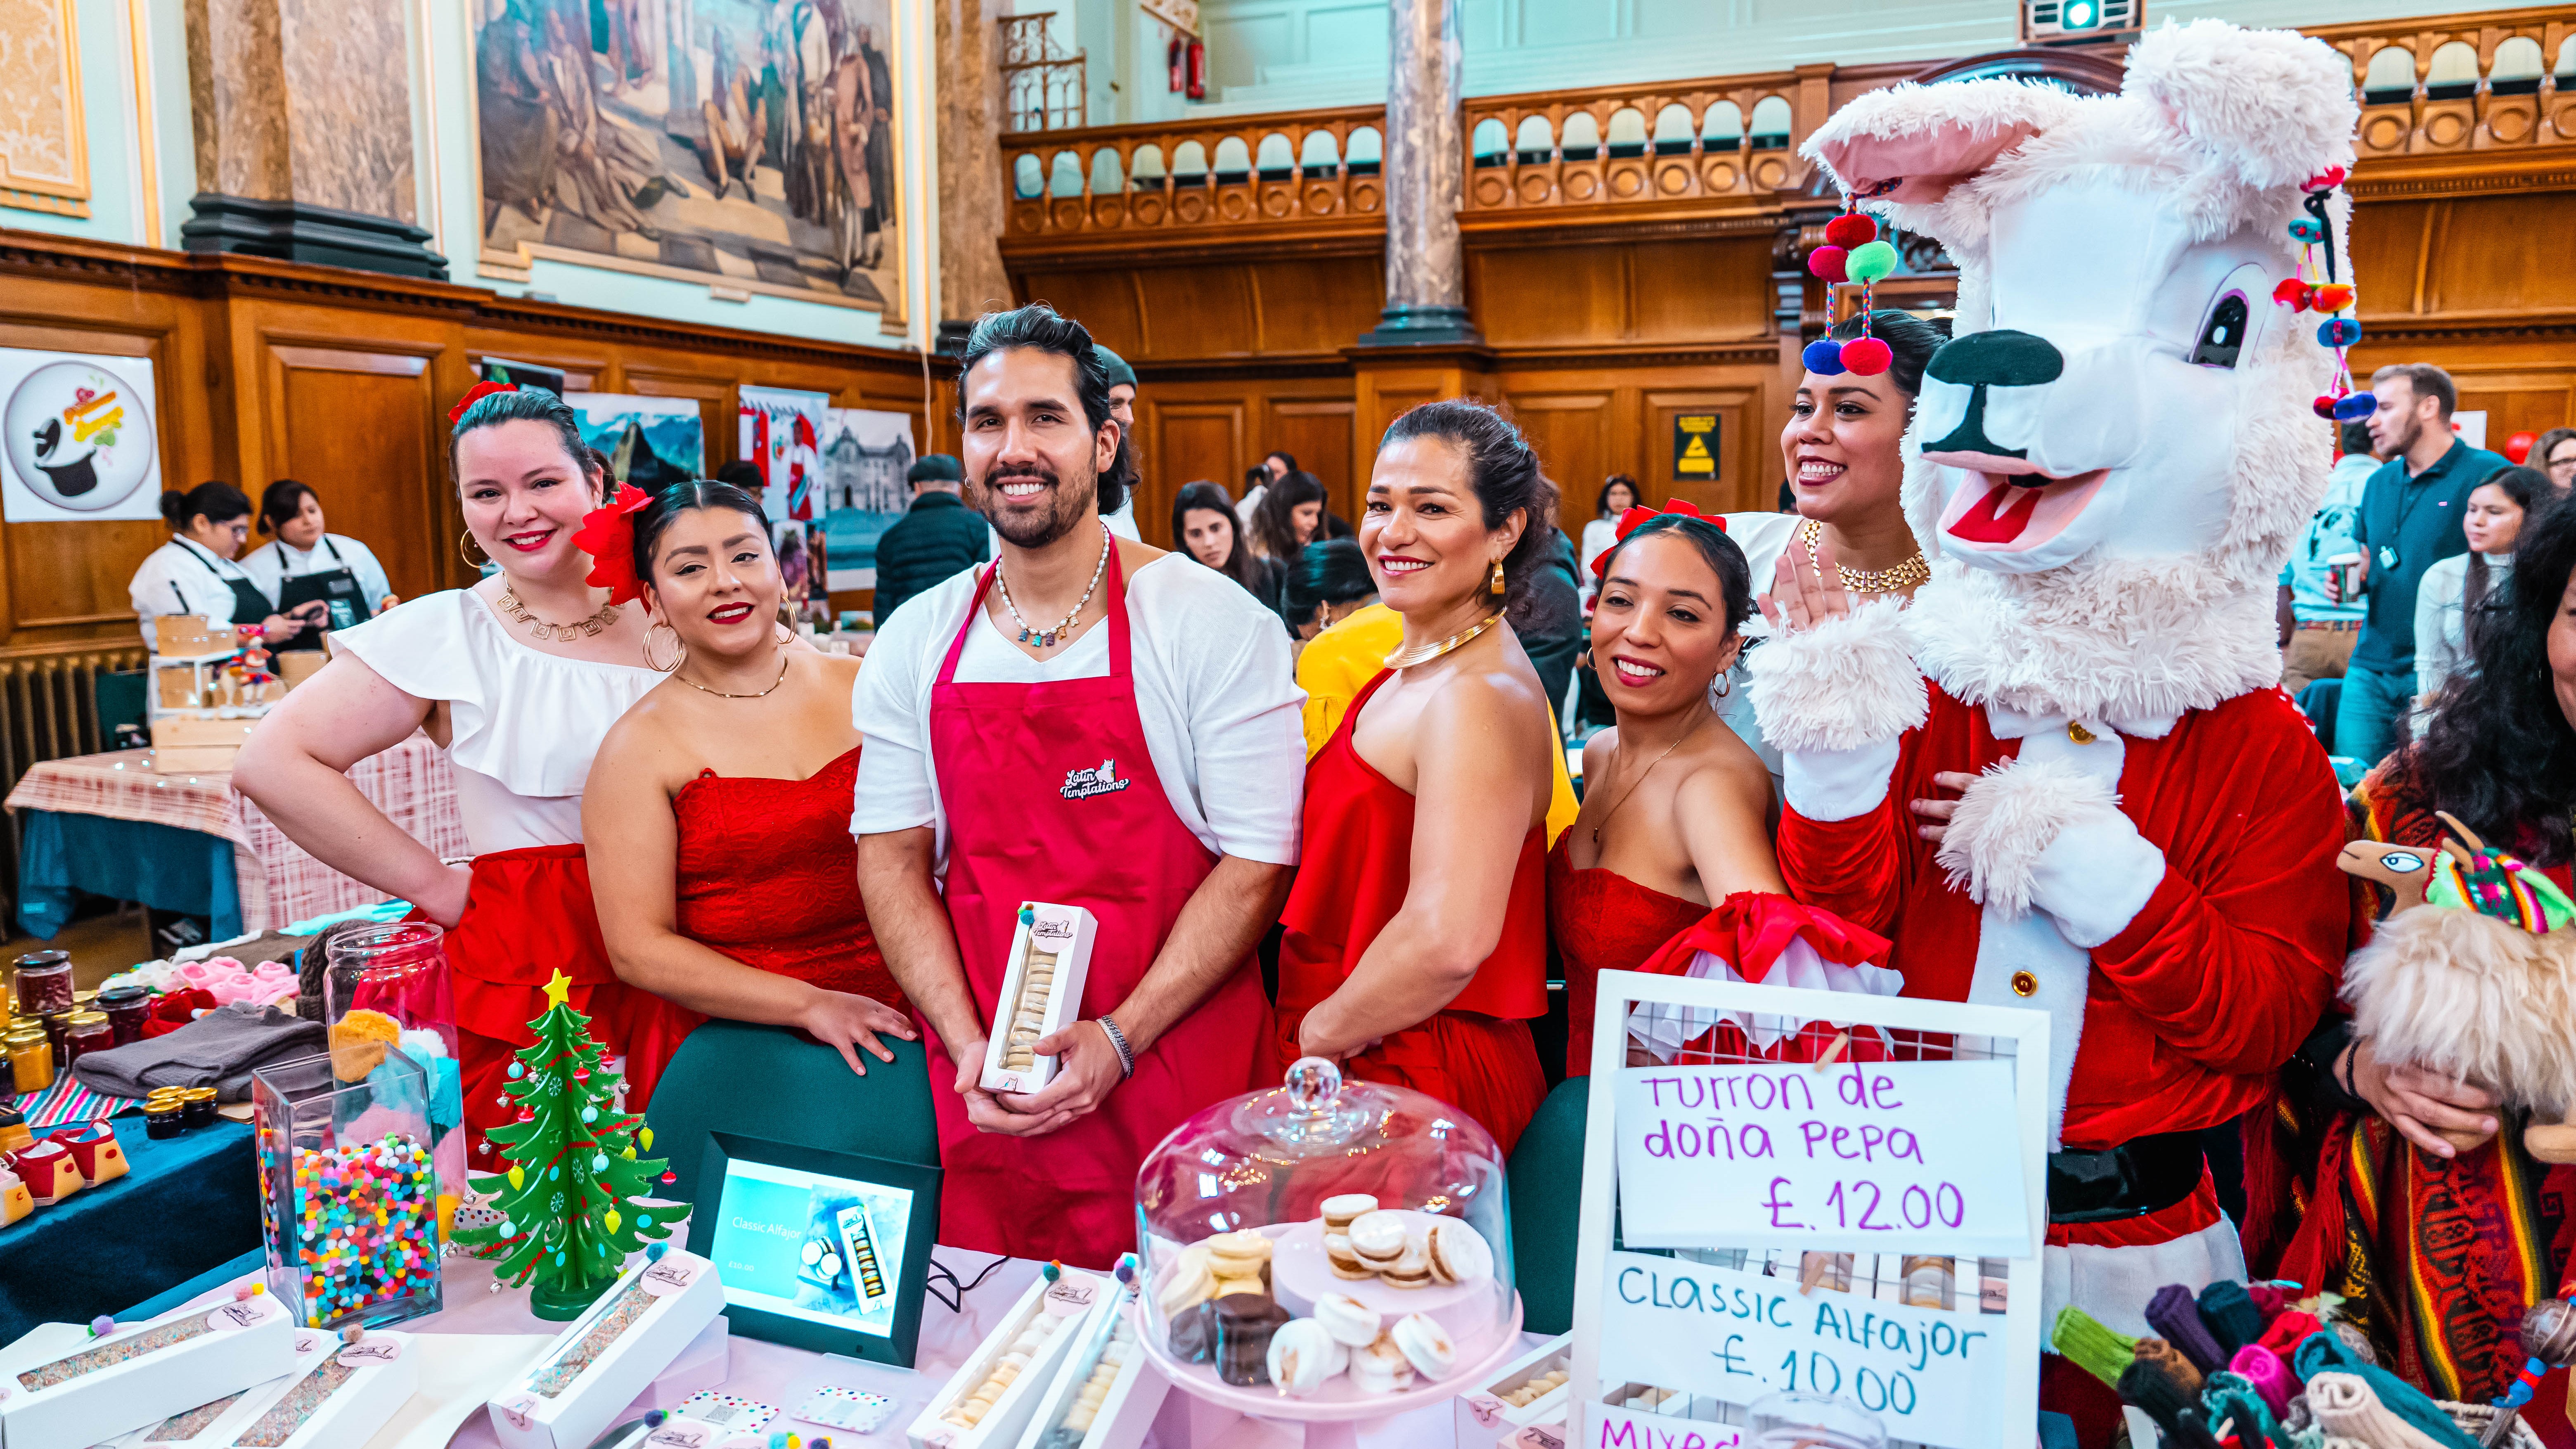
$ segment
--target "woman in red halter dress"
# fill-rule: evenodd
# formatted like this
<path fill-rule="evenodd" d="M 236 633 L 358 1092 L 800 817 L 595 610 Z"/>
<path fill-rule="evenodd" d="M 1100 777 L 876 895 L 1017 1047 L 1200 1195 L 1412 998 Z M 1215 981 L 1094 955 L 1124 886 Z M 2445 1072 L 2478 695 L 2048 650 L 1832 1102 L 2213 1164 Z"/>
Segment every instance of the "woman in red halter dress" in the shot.
<path fill-rule="evenodd" d="M 1718 523 L 1677 502 L 1664 511 L 1633 509 L 1622 518 L 1617 542 L 1593 563 L 1600 584 L 1592 629 L 1592 661 L 1617 713 L 1617 725 L 1587 742 L 1583 809 L 1547 859 L 1550 926 L 1565 970 L 1569 1010 L 1568 1077 L 1592 1072 L 1598 974 L 1607 969 L 1697 975 L 1818 989 L 1895 994 L 1901 978 L 1868 963 L 1886 954 L 1884 940 L 1787 897 L 1768 836 L 1770 779 L 1761 758 L 1715 714 L 1752 607 L 1747 560 Z M 1793 1037 L 1747 1041 L 1739 1023 L 1659 1010 L 1630 1021 L 1616 1065 L 1761 1055 L 1786 1060 L 1810 1059 L 1837 1035 L 1826 1022 L 1810 1022 Z M 1874 1042 L 1853 1047 L 1856 1057 L 1878 1056 Z"/>
<path fill-rule="evenodd" d="M 1300 871 L 1284 912 L 1278 1004 L 1283 1055 L 1338 1058 L 1346 1075 L 1411 1087 L 1464 1110 L 1509 1151 L 1547 1091 L 1527 1021 L 1545 1013 L 1545 825 L 1556 742 L 1543 691 L 1502 613 L 1511 583 L 1536 571 L 1542 538 L 1537 460 L 1511 425 L 1477 402 L 1426 403 L 1397 419 L 1377 457 L 1359 537 L 1384 602 L 1404 617 L 1403 646 L 1356 698 L 1331 739 L 1307 766 Z"/>
<path fill-rule="evenodd" d="M 584 825 L 603 934 L 619 977 L 666 1000 L 689 1028 L 710 1017 L 793 1026 L 836 1048 L 856 1073 L 868 1070 L 863 1054 L 891 1060 L 879 1037 L 914 1038 L 907 1004 L 886 968 L 858 899 L 848 813 L 860 753 L 849 706 L 858 660 L 820 654 L 785 637 L 776 621 L 784 586 L 756 500 L 729 485 L 691 482 L 652 496 L 593 546 L 605 578 L 629 568 L 655 622 L 644 643 L 647 663 L 670 674 L 608 732 L 584 794 Z"/>

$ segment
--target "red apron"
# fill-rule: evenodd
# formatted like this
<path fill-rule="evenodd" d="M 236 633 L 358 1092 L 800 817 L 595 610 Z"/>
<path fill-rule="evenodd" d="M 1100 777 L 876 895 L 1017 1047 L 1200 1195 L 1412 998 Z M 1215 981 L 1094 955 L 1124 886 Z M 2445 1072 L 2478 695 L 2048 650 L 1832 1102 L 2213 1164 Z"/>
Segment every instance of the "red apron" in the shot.
<path fill-rule="evenodd" d="M 949 829 L 944 897 L 976 1009 L 988 1026 L 996 1015 L 1019 904 L 1033 900 L 1084 906 L 1098 919 L 1079 1015 L 1086 1019 L 1113 1012 L 1145 976 L 1186 903 L 1217 859 L 1175 814 L 1153 767 L 1136 704 L 1122 566 L 1107 571 L 1108 675 L 1034 683 L 959 683 L 953 678 L 969 632 L 979 626 L 995 570 L 988 567 L 934 683 L 929 721 L 932 756 Z M 1270 1022 L 1258 971 L 1249 958 L 1195 1010 L 1139 1056 L 1133 1073 L 1094 1112 L 1051 1134 L 1032 1139 L 985 1133 L 971 1125 L 936 1033 L 928 1033 L 944 1171 L 939 1242 L 957 1247 L 1105 1269 L 1136 1244 L 1135 1188 L 1143 1157 L 1185 1117 L 1221 1099 L 1256 1088 Z M 1071 797 L 1069 776 L 1113 761 L 1123 787 Z"/>
<path fill-rule="evenodd" d="M 487 1131 L 513 1119 L 516 1110 L 501 1101 L 510 1057 L 536 1040 L 526 1025 L 547 1010 L 543 986 L 558 966 L 570 977 L 569 1004 L 591 1018 L 591 1030 L 608 1055 L 626 1058 L 627 1109 L 643 1111 L 657 1077 L 697 1018 L 617 978 L 602 939 L 582 844 L 518 848 L 479 855 L 472 861 L 468 900 L 456 926 L 444 935 L 459 1028 L 460 1073 L 471 1169 L 482 1173 L 500 1170 L 498 1153 L 485 1151 Z"/>

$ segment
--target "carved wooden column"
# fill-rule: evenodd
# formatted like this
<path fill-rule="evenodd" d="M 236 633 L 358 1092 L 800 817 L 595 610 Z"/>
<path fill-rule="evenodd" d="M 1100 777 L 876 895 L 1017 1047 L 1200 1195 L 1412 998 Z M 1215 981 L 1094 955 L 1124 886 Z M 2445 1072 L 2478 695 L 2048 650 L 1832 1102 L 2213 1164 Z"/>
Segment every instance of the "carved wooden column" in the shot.
<path fill-rule="evenodd" d="M 939 113 L 937 171 L 940 320 L 937 345 L 941 352 L 960 353 L 973 320 L 984 312 L 1013 306 L 1012 290 L 997 248 L 1007 218 L 1004 177 L 997 137 L 1001 122 L 996 15 L 1002 7 L 983 0 L 933 0 Z"/>
<path fill-rule="evenodd" d="M 1383 155 L 1386 232 L 1386 299 L 1379 325 L 1361 338 L 1361 345 L 1476 344 L 1481 340 L 1465 305 L 1463 248 L 1456 214 L 1463 188 L 1464 146 L 1461 130 L 1460 31 L 1456 0 L 1392 0 L 1390 8 L 1392 63 Z"/>
<path fill-rule="evenodd" d="M 185 0 L 198 188 L 182 237 L 187 250 L 249 254 L 444 280 L 447 261 L 427 247 L 432 234 L 418 226 L 411 83 L 404 0 Z"/>

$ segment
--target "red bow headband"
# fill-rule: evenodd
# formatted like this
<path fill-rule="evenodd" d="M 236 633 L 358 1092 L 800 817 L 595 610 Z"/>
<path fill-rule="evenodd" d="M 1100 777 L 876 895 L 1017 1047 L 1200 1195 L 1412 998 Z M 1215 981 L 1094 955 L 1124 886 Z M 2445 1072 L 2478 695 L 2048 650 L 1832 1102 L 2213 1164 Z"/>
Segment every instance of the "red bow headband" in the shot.
<path fill-rule="evenodd" d="M 620 604 L 642 597 L 642 582 L 634 568 L 634 513 L 652 501 L 653 494 L 640 488 L 628 487 L 614 494 L 606 505 L 587 514 L 572 541 L 595 562 L 584 582 L 610 590 L 612 604 Z"/>
<path fill-rule="evenodd" d="M 484 397 L 498 393 L 514 392 L 518 390 L 515 384 L 489 382 L 479 382 L 469 389 L 451 409 L 446 417 L 452 429 L 467 410 Z"/>
<path fill-rule="evenodd" d="M 1638 528 L 1654 518 L 1667 515 L 1678 515 L 1708 523 L 1724 533 L 1726 526 L 1722 516 L 1704 514 L 1693 505 L 1678 499 L 1670 499 L 1662 509 L 1634 506 L 1624 511 L 1617 521 L 1613 545 L 1591 561 L 1590 567 L 1597 580 L 1606 579 L 1607 558 Z"/>

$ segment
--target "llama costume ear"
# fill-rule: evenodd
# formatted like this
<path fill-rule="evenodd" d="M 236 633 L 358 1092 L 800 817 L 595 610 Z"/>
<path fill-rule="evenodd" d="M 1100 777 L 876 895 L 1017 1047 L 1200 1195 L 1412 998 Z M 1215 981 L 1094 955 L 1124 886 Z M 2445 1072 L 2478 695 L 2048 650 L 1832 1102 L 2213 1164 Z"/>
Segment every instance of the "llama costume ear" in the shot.
<path fill-rule="evenodd" d="M 2123 93 L 2149 99 L 2193 147 L 2225 163 L 2245 187 L 2260 191 L 2293 186 L 2334 166 L 2352 166 L 2357 115 L 2351 61 L 2323 41 L 2282 30 L 2248 30 L 2212 18 L 2151 30 L 2130 51 Z"/>
<path fill-rule="evenodd" d="M 1939 203 L 1958 185 L 1980 173 L 2002 155 L 2074 114 L 2078 99 L 2053 87 L 1996 79 L 1925 85 L 1908 83 L 1865 94 L 1842 108 L 1809 138 L 1803 153 L 1826 168 L 1846 194 L 1862 200 L 1880 199 L 1898 206 L 1925 207 Z"/>

